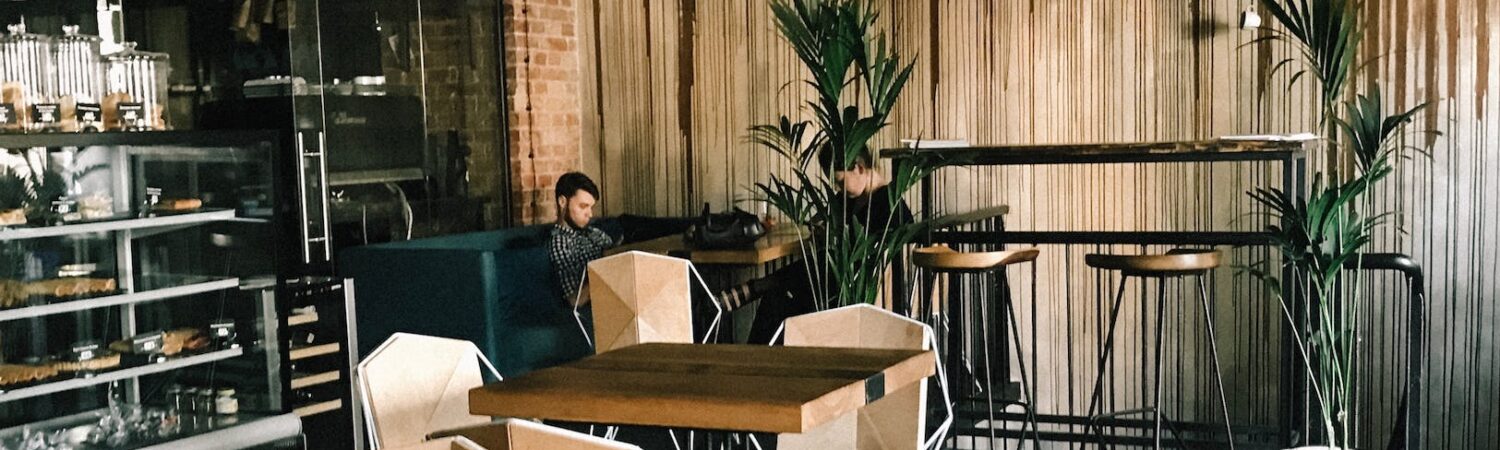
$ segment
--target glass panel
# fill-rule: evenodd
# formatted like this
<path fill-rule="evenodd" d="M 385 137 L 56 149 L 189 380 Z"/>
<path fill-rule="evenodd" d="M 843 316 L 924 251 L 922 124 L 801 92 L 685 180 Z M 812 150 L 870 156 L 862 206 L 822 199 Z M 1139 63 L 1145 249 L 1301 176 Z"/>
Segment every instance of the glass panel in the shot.
<path fill-rule="evenodd" d="M 29 223 L 0 228 L 0 362 L 8 371 L 0 386 L 0 448 L 17 448 L 21 425 L 52 431 L 99 420 L 74 414 L 110 411 L 110 399 L 119 400 L 125 420 L 171 416 L 184 427 L 113 442 L 92 443 L 88 448 L 143 445 L 257 418 L 279 409 L 279 380 L 271 378 L 265 339 L 254 339 L 262 325 L 277 322 L 260 289 L 245 287 L 255 281 L 276 279 L 276 216 L 268 201 L 274 197 L 269 134 L 265 140 L 240 147 L 186 147 L 167 144 L 41 148 L 0 152 L 0 163 L 10 171 L 41 171 L 47 199 L 86 207 L 35 214 Z M 186 389 L 233 388 L 244 402 L 238 415 L 171 410 L 173 385 Z M 167 140 L 176 138 L 150 134 L 97 134 L 98 139 Z M 134 339 L 159 333 L 164 337 L 147 352 Z M 191 135 L 185 141 L 220 141 L 212 136 Z M 103 382 L 109 374 L 127 377 L 117 382 Z M 58 135 L 59 139 L 76 143 L 77 135 Z M 231 359 L 234 364 L 210 365 L 206 363 Z M 17 379 L 20 370 L 35 375 Z"/>
<path fill-rule="evenodd" d="M 82 235 L 8 241 L 0 242 L 0 297 L 0 309 L 13 309 L 52 304 L 119 294 L 122 287 L 116 283 L 117 273 L 114 241 L 107 232 Z"/>
<path fill-rule="evenodd" d="M 502 171 L 510 166 L 502 150 L 505 133 L 501 119 L 503 66 L 499 52 L 499 1 L 423 0 L 420 4 L 423 67 L 428 130 L 431 204 L 415 234 L 430 235 L 460 231 L 477 217 L 479 227 L 496 228 L 506 225 L 509 185 Z"/>
<path fill-rule="evenodd" d="M 122 36 L 146 50 L 170 54 L 172 67 L 168 114 L 175 129 L 278 129 L 309 134 L 303 143 L 305 153 L 327 152 L 328 197 L 308 196 L 310 210 L 327 209 L 332 223 L 310 217 L 334 239 L 333 252 L 347 246 L 497 228 L 507 224 L 508 183 L 500 105 L 503 70 L 499 48 L 499 0 L 305 0 L 293 1 L 165 2 L 123 1 Z M 97 34 L 100 28 L 94 1 L 0 1 L 0 17 L 19 21 L 24 14 L 31 30 L 56 35 L 66 23 L 79 25 L 83 34 Z M 309 137 L 323 131 L 323 140 Z"/>
<path fill-rule="evenodd" d="M 328 232 L 325 226 L 325 193 L 323 162 L 323 154 L 317 154 L 311 155 L 305 154 L 300 158 L 303 162 L 301 171 L 305 180 L 303 197 L 305 202 L 305 215 L 304 239 L 306 240 L 304 250 L 308 262 L 324 262 L 329 260 L 325 247 L 328 237 Z"/>
<path fill-rule="evenodd" d="M 206 278 L 269 276 L 274 272 L 274 263 L 267 252 L 255 250 L 275 245 L 270 222 L 273 212 L 269 204 L 273 187 L 271 168 L 264 152 L 234 148 L 163 148 L 133 150 L 134 165 L 140 169 L 139 181 L 161 192 L 156 213 L 164 215 L 209 211 L 233 211 L 238 220 L 206 223 L 198 226 L 140 236 L 135 239 L 138 290 L 152 284 L 159 285 Z"/>
<path fill-rule="evenodd" d="M 344 18 L 337 24 L 325 20 L 323 46 L 331 198 L 330 211 L 334 250 L 353 245 L 457 233 L 502 226 L 506 210 L 501 203 L 508 191 L 500 171 L 505 165 L 500 154 L 499 78 L 502 74 L 499 61 L 497 26 L 499 1 L 422 0 L 418 1 L 356 0 L 322 0 L 323 16 Z"/>

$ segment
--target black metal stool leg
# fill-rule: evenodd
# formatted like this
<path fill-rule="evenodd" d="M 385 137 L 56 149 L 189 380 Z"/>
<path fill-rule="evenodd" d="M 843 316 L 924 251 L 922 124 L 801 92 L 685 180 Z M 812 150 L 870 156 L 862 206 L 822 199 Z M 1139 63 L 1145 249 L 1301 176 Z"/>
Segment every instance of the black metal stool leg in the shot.
<path fill-rule="evenodd" d="M 1102 386 L 1108 361 L 1111 356 L 1118 316 L 1123 302 L 1123 296 L 1130 277 L 1126 276 L 1121 279 L 1120 286 L 1116 295 L 1109 322 L 1109 326 L 1098 363 L 1095 383 L 1091 391 L 1090 405 L 1087 415 L 1090 419 L 1090 425 L 1085 429 L 1085 434 L 1096 427 L 1094 416 L 1102 405 Z M 1103 430 L 1099 428 L 1101 448 Z"/>
<path fill-rule="evenodd" d="M 994 412 L 995 408 L 993 373 L 993 360 L 990 354 L 990 332 L 992 328 L 990 322 L 990 308 L 981 306 L 980 311 L 982 344 L 984 368 L 984 388 L 988 417 L 986 428 L 990 431 L 986 449 L 992 448 L 997 438 Z M 996 280 L 990 284 L 990 297 L 1000 295 L 1000 282 Z"/>
<path fill-rule="evenodd" d="M 1153 443 L 1153 449 L 1161 450 L 1162 421 L 1161 406 L 1163 394 L 1162 384 L 1162 376 L 1164 363 L 1163 352 L 1165 318 L 1164 317 L 1166 297 L 1166 286 L 1164 277 L 1158 277 L 1158 295 L 1155 351 L 1153 356 L 1155 360 L 1155 387 L 1153 409 L 1154 426 Z"/>
<path fill-rule="evenodd" d="M 945 281 L 942 286 L 946 288 L 943 305 L 946 310 L 945 327 L 947 334 L 947 350 L 946 354 L 950 386 L 956 399 L 966 399 L 968 395 L 963 387 L 966 386 L 963 371 L 963 361 L 965 357 L 962 344 L 965 334 L 965 325 L 963 321 L 963 308 L 958 300 L 959 296 L 955 289 L 953 277 L 945 275 L 941 278 Z"/>
<path fill-rule="evenodd" d="M 1008 315 L 1013 344 L 1016 350 L 1016 359 L 1019 365 L 1022 386 L 1022 390 L 1026 393 L 1025 408 L 1028 425 L 1032 429 L 1033 448 L 1039 448 L 1040 442 L 1039 428 L 1036 413 L 1036 400 L 1035 389 L 1030 383 L 1027 371 L 1027 365 L 1024 359 L 1017 319 L 1012 298 L 1007 288 L 1002 297 Z M 1024 435 L 1025 425 L 1021 434 Z"/>
<path fill-rule="evenodd" d="M 1227 403 L 1227 394 L 1224 387 L 1220 362 L 1216 344 L 1216 335 L 1205 282 L 1204 275 L 1198 277 L 1200 296 L 1210 348 L 1213 368 L 1222 408 L 1225 425 L 1226 438 L 1231 450 L 1235 450 L 1234 438 Z"/>
<path fill-rule="evenodd" d="M 1158 276 L 1158 292 L 1155 351 L 1154 372 L 1154 401 L 1151 407 L 1114 412 L 1095 416 L 1091 410 L 1090 417 L 1090 426 L 1098 429 L 1098 443 L 1101 449 L 1105 447 L 1105 440 L 1102 426 L 1096 426 L 1099 420 L 1106 417 L 1117 417 L 1138 414 L 1151 414 L 1153 421 L 1153 449 L 1160 450 L 1164 424 L 1172 429 L 1173 435 L 1180 448 L 1188 448 L 1182 440 L 1182 434 L 1161 409 L 1162 398 L 1164 394 L 1162 387 L 1163 381 L 1164 362 L 1163 353 L 1165 324 L 1166 277 Z M 1096 388 L 1100 384 L 1096 381 Z M 1113 326 L 1111 332 L 1111 338 L 1113 333 Z"/>

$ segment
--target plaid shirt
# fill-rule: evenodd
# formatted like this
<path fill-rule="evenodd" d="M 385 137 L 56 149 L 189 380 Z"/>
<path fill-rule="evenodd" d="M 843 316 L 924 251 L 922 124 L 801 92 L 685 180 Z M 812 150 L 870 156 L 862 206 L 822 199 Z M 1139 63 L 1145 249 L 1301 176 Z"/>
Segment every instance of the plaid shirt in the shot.
<path fill-rule="evenodd" d="M 557 224 L 552 231 L 550 241 L 550 256 L 555 274 L 565 298 L 570 302 L 576 297 L 580 289 L 581 278 L 589 262 L 602 257 L 605 250 L 613 245 L 613 240 L 601 229 L 590 227 L 580 229 L 564 224 Z"/>

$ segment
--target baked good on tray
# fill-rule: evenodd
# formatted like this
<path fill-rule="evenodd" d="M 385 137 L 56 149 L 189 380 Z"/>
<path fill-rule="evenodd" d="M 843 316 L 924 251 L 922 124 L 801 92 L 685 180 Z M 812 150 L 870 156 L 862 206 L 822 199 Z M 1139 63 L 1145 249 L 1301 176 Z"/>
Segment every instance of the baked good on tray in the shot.
<path fill-rule="evenodd" d="M 152 208 L 158 211 L 189 211 L 196 210 L 202 207 L 202 200 L 198 199 L 162 199 Z"/>
<path fill-rule="evenodd" d="M 199 350 L 208 346 L 209 340 L 200 330 L 193 328 L 183 328 L 175 330 L 164 332 L 163 343 L 163 353 L 170 356 L 185 351 Z"/>
<path fill-rule="evenodd" d="M 28 223 L 25 214 L 25 210 L 21 209 L 11 209 L 0 211 L 0 226 L 21 225 Z"/>
<path fill-rule="evenodd" d="M 57 369 L 51 367 L 26 365 L 0 364 L 0 386 L 8 386 L 22 384 L 46 379 L 55 376 L 59 373 Z"/>
<path fill-rule="evenodd" d="M 117 367 L 121 364 L 121 355 L 117 353 L 112 353 L 81 361 L 73 361 L 65 360 L 53 361 L 47 365 L 60 372 L 68 372 L 91 371 L 107 369 Z"/>
<path fill-rule="evenodd" d="M 27 282 L 14 280 L 0 280 L 0 308 L 9 308 L 25 306 L 31 296 L 59 297 L 71 297 L 114 292 L 117 288 L 116 280 L 108 278 L 67 277 Z"/>
<path fill-rule="evenodd" d="M 9 308 L 21 306 L 25 304 L 29 296 L 26 289 L 26 283 L 14 280 L 0 280 L 0 308 Z"/>
<path fill-rule="evenodd" d="M 116 289 L 116 280 L 104 278 L 69 277 L 35 281 L 27 283 L 27 293 L 34 295 L 42 295 L 58 297 L 68 297 L 110 292 Z"/>
<path fill-rule="evenodd" d="M 200 330 L 193 328 L 182 328 L 174 330 L 163 332 L 161 354 L 172 356 L 185 351 L 198 350 L 207 347 L 210 341 Z M 127 353 L 131 351 L 131 343 L 127 340 L 112 342 L 108 348 L 116 352 Z"/>

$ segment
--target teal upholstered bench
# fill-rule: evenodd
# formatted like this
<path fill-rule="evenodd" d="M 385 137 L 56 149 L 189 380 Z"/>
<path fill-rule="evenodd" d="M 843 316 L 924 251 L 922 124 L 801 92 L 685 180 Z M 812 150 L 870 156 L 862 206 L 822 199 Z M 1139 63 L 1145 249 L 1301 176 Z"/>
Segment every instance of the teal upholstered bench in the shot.
<path fill-rule="evenodd" d="M 362 357 L 394 332 L 405 332 L 462 339 L 476 343 L 504 376 L 512 376 L 578 359 L 592 352 L 577 326 L 570 307 L 563 301 L 552 271 L 546 245 L 550 224 L 455 235 L 350 248 L 340 252 L 337 263 L 339 276 L 354 278 L 359 349 Z M 618 230 L 613 220 L 595 221 L 605 231 Z"/>

